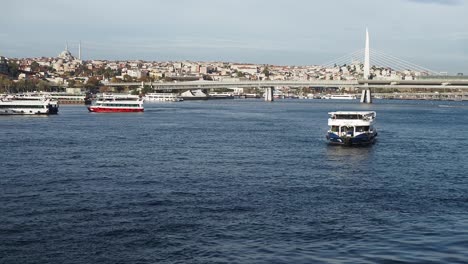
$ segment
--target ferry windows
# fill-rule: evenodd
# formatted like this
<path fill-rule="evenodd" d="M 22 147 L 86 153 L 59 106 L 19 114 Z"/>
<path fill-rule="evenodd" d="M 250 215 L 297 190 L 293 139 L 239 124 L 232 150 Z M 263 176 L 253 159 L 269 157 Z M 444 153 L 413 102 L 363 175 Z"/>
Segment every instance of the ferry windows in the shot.
<path fill-rule="evenodd" d="M 339 126 L 332 126 L 331 129 L 332 132 L 339 132 Z"/>
<path fill-rule="evenodd" d="M 336 115 L 336 119 L 362 119 L 362 115 L 351 114 L 345 115 L 347 114 L 344 114 L 340 115 Z"/>
<path fill-rule="evenodd" d="M 369 126 L 356 126 L 356 132 L 364 132 L 369 131 Z"/>
<path fill-rule="evenodd" d="M 349 127 L 347 126 L 342 126 L 341 129 L 342 132 L 352 132 L 354 131 L 354 127 L 350 126 Z"/>
<path fill-rule="evenodd" d="M 37 108 L 42 108 L 45 106 L 41 105 L 1 105 L 0 108 L 20 108 L 24 109 Z"/>

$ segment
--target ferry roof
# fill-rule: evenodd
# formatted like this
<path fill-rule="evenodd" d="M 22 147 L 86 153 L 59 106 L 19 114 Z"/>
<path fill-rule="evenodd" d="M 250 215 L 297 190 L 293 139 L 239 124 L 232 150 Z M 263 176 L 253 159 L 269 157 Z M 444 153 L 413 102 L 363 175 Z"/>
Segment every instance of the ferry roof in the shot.
<path fill-rule="evenodd" d="M 330 112 L 327 114 L 334 115 L 372 115 L 372 113 L 375 117 L 376 113 L 375 111 L 336 111 L 334 112 Z"/>

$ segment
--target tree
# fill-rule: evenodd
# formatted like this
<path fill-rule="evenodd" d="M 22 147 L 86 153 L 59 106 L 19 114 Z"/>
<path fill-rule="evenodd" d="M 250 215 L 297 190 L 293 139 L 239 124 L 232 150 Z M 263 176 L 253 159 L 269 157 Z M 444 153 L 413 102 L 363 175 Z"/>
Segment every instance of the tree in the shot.
<path fill-rule="evenodd" d="M 17 78 L 19 74 L 19 66 L 16 62 L 12 61 L 9 61 L 8 64 L 8 70 L 9 76 L 11 76 L 15 78 Z"/>
<path fill-rule="evenodd" d="M 126 73 L 123 77 L 123 81 L 126 82 L 132 82 L 133 80 L 133 78 L 127 74 Z"/>
<path fill-rule="evenodd" d="M 99 86 L 100 83 L 98 78 L 94 77 L 90 77 L 89 79 L 88 77 L 88 80 L 86 84 L 89 86 L 95 86 L 93 87 Z"/>
<path fill-rule="evenodd" d="M 116 86 L 118 87 L 115 87 L 116 92 L 121 93 L 125 90 L 125 87 L 121 86 Z"/>
<path fill-rule="evenodd" d="M 48 91 L 50 88 L 50 86 L 48 82 L 41 80 L 37 83 L 37 90 L 42 91 Z"/>
<path fill-rule="evenodd" d="M 145 94 L 153 92 L 153 88 L 149 87 L 151 86 L 145 85 L 141 91 L 142 94 Z"/>
<path fill-rule="evenodd" d="M 138 81 L 143 82 L 150 82 L 151 80 L 149 76 L 147 75 L 143 75 L 145 76 L 140 76 L 142 77 L 138 79 Z"/>
<path fill-rule="evenodd" d="M 213 81 L 213 80 L 212 76 L 208 75 L 203 75 L 203 80 Z"/>
<path fill-rule="evenodd" d="M 5 77 L 0 76 L 0 92 L 3 93 L 10 93 L 12 88 L 14 88 L 14 83 L 10 80 L 7 78 L 3 78 Z"/>
<path fill-rule="evenodd" d="M 236 71 L 236 75 L 238 78 L 245 77 L 245 73 L 240 71 Z"/>
<path fill-rule="evenodd" d="M 95 77 L 90 77 L 85 85 L 85 86 L 88 91 L 94 92 L 98 89 L 100 85 L 100 80 Z"/>
<path fill-rule="evenodd" d="M 110 91 L 110 88 L 106 86 L 102 86 L 99 88 L 99 92 L 102 93 L 104 93 Z"/>
<path fill-rule="evenodd" d="M 30 67 L 32 72 L 39 72 L 40 70 L 40 65 L 35 61 L 32 62 Z"/>
<path fill-rule="evenodd" d="M 76 85 L 76 81 L 74 79 L 70 79 L 66 82 L 68 82 L 68 87 L 74 87 Z"/>
<path fill-rule="evenodd" d="M 109 67 L 107 67 L 104 72 L 103 75 L 104 77 L 108 79 L 115 76 L 115 72 Z"/>
<path fill-rule="evenodd" d="M 34 82 L 26 80 L 19 80 L 16 84 L 16 92 L 27 92 L 34 91 L 36 88 L 36 86 Z"/>
<path fill-rule="evenodd" d="M 267 77 L 271 76 L 270 75 L 270 72 L 268 66 L 264 68 L 262 72 L 262 74 L 263 74 Z"/>

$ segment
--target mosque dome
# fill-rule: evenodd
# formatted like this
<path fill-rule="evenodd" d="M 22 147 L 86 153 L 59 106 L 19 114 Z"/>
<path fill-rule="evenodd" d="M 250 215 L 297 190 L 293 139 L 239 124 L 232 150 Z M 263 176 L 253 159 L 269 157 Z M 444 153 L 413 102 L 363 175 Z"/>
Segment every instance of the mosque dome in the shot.
<path fill-rule="evenodd" d="M 62 59 L 67 61 L 71 61 L 75 59 L 74 57 L 68 49 L 68 45 L 67 45 L 64 51 L 61 52 L 58 56 L 59 59 Z"/>

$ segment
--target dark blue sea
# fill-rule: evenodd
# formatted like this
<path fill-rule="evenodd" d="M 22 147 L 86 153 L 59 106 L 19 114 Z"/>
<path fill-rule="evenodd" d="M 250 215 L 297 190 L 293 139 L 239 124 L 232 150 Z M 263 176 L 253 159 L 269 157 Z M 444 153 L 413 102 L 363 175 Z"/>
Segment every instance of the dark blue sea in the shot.
<path fill-rule="evenodd" d="M 84 106 L 61 106 L 58 116 L 0 116 L 0 263 L 382 263 L 468 263 L 468 102 L 378 100 L 373 104 L 324 100 L 280 100 L 270 103 L 259 100 L 213 100 L 213 101 L 158 104 L 145 104 L 145 113 L 125 113 L 105 114 L 89 113 Z M 378 142 L 370 147 L 329 146 L 325 140 L 328 112 L 336 110 L 373 110 L 377 112 Z"/>

